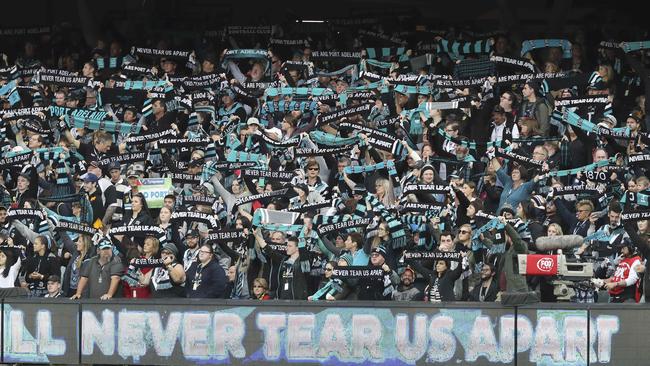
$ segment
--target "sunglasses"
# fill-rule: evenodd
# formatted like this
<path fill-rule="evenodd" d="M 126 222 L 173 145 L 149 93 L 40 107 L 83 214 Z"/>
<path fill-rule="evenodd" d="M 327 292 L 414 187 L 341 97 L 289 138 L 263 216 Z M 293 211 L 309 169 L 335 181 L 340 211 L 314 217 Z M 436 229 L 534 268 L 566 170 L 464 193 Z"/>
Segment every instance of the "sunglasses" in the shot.
<path fill-rule="evenodd" d="M 464 230 L 460 230 L 459 233 L 464 234 L 468 234 L 472 232 L 470 231 Z"/>
<path fill-rule="evenodd" d="M 311 167 L 307 169 L 311 171 L 313 170 L 316 171 L 320 170 L 318 169 L 320 168 Z"/>
<path fill-rule="evenodd" d="M 333 268 L 325 268 L 325 271 L 330 272 L 328 271 L 333 271 Z"/>

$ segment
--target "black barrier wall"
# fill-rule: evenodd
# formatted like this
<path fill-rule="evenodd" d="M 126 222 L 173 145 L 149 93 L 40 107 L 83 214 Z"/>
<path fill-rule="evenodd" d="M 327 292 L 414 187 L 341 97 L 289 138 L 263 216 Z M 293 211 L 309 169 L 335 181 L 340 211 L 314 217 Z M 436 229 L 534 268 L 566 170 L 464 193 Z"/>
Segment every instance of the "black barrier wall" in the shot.
<path fill-rule="evenodd" d="M 199 364 L 270 364 L 277 363 L 339 365 L 362 364 L 418 365 L 433 364 L 480 365 L 648 365 L 645 353 L 650 337 L 648 323 L 650 308 L 632 304 L 580 306 L 571 304 L 540 304 L 536 306 L 502 307 L 496 304 L 456 303 L 440 306 L 424 303 L 362 302 L 314 302 L 196 301 L 137 301 L 75 302 L 63 299 L 54 302 L 5 299 L 2 308 L 2 363 L 192 365 Z"/>

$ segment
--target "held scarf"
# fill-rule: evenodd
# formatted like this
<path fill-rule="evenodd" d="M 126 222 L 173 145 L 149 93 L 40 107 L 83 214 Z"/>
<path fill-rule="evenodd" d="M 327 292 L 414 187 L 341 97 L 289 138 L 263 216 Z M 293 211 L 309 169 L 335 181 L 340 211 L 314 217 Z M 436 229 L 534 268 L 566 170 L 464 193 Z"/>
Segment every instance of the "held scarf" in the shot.
<path fill-rule="evenodd" d="M 176 222 L 198 222 L 206 224 L 210 229 L 219 229 L 219 224 L 216 217 L 213 215 L 200 212 L 177 211 L 172 213 L 170 220 Z"/>
<path fill-rule="evenodd" d="M 367 103 L 361 105 L 338 110 L 330 113 L 319 114 L 317 118 L 317 127 L 339 120 L 344 117 L 349 117 L 358 114 L 362 114 L 365 118 L 370 111 L 374 105 L 374 103 Z"/>
<path fill-rule="evenodd" d="M 517 154 L 508 149 L 496 148 L 495 153 L 496 156 L 505 158 L 519 163 L 525 166 L 534 168 L 541 169 L 544 162 L 545 161 L 537 160 L 521 155 Z"/>
<path fill-rule="evenodd" d="M 311 54 L 311 59 L 316 60 L 339 60 L 348 62 L 353 61 L 358 61 L 361 57 L 361 52 L 351 51 L 325 51 L 313 50 Z"/>
<path fill-rule="evenodd" d="M 265 97 L 275 97 L 279 95 L 284 96 L 294 96 L 292 95 L 307 96 L 309 95 L 314 96 L 318 96 L 332 93 L 331 89 L 327 88 L 298 87 L 275 87 L 271 88 L 267 88 L 265 91 Z"/>
<path fill-rule="evenodd" d="M 7 120 L 11 120 L 20 118 L 24 119 L 29 118 L 39 118 L 38 113 L 47 113 L 50 109 L 47 107 L 29 107 L 25 108 L 8 109 L 0 110 L 0 119 Z"/>
<path fill-rule="evenodd" d="M 7 96 L 7 99 L 12 106 L 18 103 L 21 99 L 19 94 L 17 90 L 17 85 L 16 80 L 13 80 L 1 87 L 0 88 L 0 97 L 5 96 Z"/>
<path fill-rule="evenodd" d="M 430 251 L 405 251 L 404 254 L 404 259 L 408 261 L 432 260 L 436 261 L 440 260 L 457 261 L 462 261 L 463 256 L 461 252 L 452 252 Z"/>
<path fill-rule="evenodd" d="M 320 236 L 333 232 L 353 228 L 359 227 L 363 228 L 367 227 L 371 222 L 371 218 L 361 218 L 359 219 L 349 220 L 336 223 L 322 225 L 318 226 L 317 231 Z"/>
<path fill-rule="evenodd" d="M 398 206 L 398 210 L 402 212 L 425 212 L 429 211 L 438 210 L 445 204 L 437 202 L 433 203 L 424 203 L 408 202 L 399 207 Z"/>
<path fill-rule="evenodd" d="M 556 108 L 561 107 L 574 107 L 588 105 L 605 105 L 610 103 L 608 97 L 578 97 L 576 98 L 559 98 L 554 100 L 554 104 Z"/>
<path fill-rule="evenodd" d="M 531 73 L 535 73 L 536 69 L 535 66 L 529 60 L 525 59 L 512 58 L 503 56 L 498 56 L 494 55 L 490 57 L 490 61 L 494 62 L 498 64 L 502 64 L 514 66 L 530 71 Z"/>
<path fill-rule="evenodd" d="M 275 181 L 286 182 L 290 182 L 294 176 L 294 172 L 282 171 L 274 171 L 255 169 L 244 169 L 242 172 L 242 177 L 253 178 L 267 178 Z"/>
<path fill-rule="evenodd" d="M 227 35 L 270 35 L 272 32 L 272 26 L 227 26 L 225 30 Z"/>
<path fill-rule="evenodd" d="M 596 196 L 604 193 L 596 189 L 587 188 L 585 184 L 580 184 L 580 185 L 557 187 L 551 188 L 550 193 L 553 197 L 563 196 L 570 195 L 583 195 Z"/>
<path fill-rule="evenodd" d="M 164 267 L 164 260 L 161 258 L 133 258 L 131 265 L 136 268 L 147 268 Z"/>
<path fill-rule="evenodd" d="M 367 37 L 371 37 L 376 39 L 390 42 L 399 45 L 404 45 L 407 43 L 406 40 L 400 39 L 401 38 L 391 36 L 382 32 L 378 32 L 367 30 L 361 29 L 357 32 L 361 36 Z"/>
<path fill-rule="evenodd" d="M 56 231 L 63 231 L 72 232 L 84 235 L 93 236 L 99 232 L 98 230 L 93 227 L 83 224 L 69 221 L 61 219 L 63 220 L 59 220 L 55 228 Z"/>
<path fill-rule="evenodd" d="M 523 41 L 521 49 L 521 57 L 523 57 L 528 53 L 533 50 L 541 48 L 556 47 L 562 48 L 563 52 L 563 58 L 568 59 L 572 57 L 571 48 L 572 44 L 568 40 L 562 39 L 536 39 L 534 40 L 529 40 Z"/>
<path fill-rule="evenodd" d="M 264 199 L 286 195 L 288 191 L 288 188 L 284 188 L 279 190 L 252 195 L 241 197 L 236 200 L 233 206 L 233 211 L 240 205 L 252 202 L 256 200 Z"/>
<path fill-rule="evenodd" d="M 164 137 L 171 136 L 176 136 L 176 132 L 172 129 L 168 129 L 160 132 L 143 135 L 137 136 L 131 136 L 126 139 L 125 143 L 130 146 L 135 146 L 149 143 L 157 141 Z"/>
<path fill-rule="evenodd" d="M 328 95 L 312 98 L 317 102 L 329 105 L 332 107 L 336 106 L 337 101 L 342 104 L 340 105 L 346 106 L 348 101 L 372 101 L 378 98 L 375 93 L 366 91 L 364 92 L 347 92 L 339 94 L 334 94 Z"/>
<path fill-rule="evenodd" d="M 647 166 L 650 162 L 650 154 L 637 154 L 633 155 L 629 155 L 627 161 L 628 165 L 634 165 Z"/>
<path fill-rule="evenodd" d="M 154 71 L 153 68 L 147 65 L 143 64 L 133 63 L 128 64 L 122 64 L 121 69 L 123 74 L 129 76 L 138 77 L 145 76 L 149 77 L 154 75 Z"/>
<path fill-rule="evenodd" d="M 95 59 L 95 63 L 97 70 L 108 69 L 116 69 L 122 67 L 129 64 L 133 60 L 131 58 L 119 57 L 106 57 L 100 58 Z"/>
<path fill-rule="evenodd" d="M 20 74 L 16 65 L 13 66 L 4 68 L 0 68 L 0 78 L 6 79 L 10 81 L 14 80 L 20 77 Z"/>
<path fill-rule="evenodd" d="M 195 175 L 184 173 L 167 173 L 167 177 L 172 179 L 173 184 L 174 183 L 181 183 L 196 184 L 200 184 L 201 182 L 201 175 Z"/>
<path fill-rule="evenodd" d="M 141 128 L 141 120 L 136 124 L 117 122 L 110 120 L 98 120 L 81 117 L 74 117 L 67 114 L 64 119 L 68 127 L 82 128 L 86 128 L 94 131 L 99 130 L 103 130 L 107 132 L 118 133 L 125 135 L 133 133 L 138 134 Z"/>
<path fill-rule="evenodd" d="M 92 78 L 89 78 L 72 74 L 64 70 L 59 70 L 47 69 L 38 71 L 34 77 L 33 81 L 38 84 L 42 83 L 53 84 L 59 86 L 64 86 L 76 88 L 80 88 L 88 86 L 92 86 Z"/>
<path fill-rule="evenodd" d="M 615 128 L 611 129 L 607 127 L 597 125 L 587 120 L 581 118 L 576 113 L 571 111 L 567 108 L 563 106 L 562 113 L 562 120 L 573 126 L 581 129 L 589 133 L 593 133 L 602 136 L 607 136 L 619 139 L 631 139 L 629 128 L 626 127 L 622 128 Z"/>
<path fill-rule="evenodd" d="M 160 94 L 165 93 L 171 92 L 173 90 L 173 86 L 169 82 L 165 80 L 149 80 L 145 81 L 137 80 L 127 80 L 125 81 L 116 81 L 114 86 L 117 88 L 121 88 L 125 90 L 144 90 L 153 91 L 161 93 L 155 97 L 160 97 Z"/>
<path fill-rule="evenodd" d="M 318 102 L 321 99 L 317 99 L 317 101 L 289 101 L 268 101 L 263 104 L 259 114 L 266 115 L 274 113 L 287 113 L 293 111 L 299 111 L 303 112 L 310 111 L 314 111 L 318 110 Z"/>
<path fill-rule="evenodd" d="M 208 235 L 206 239 L 206 243 L 234 243 L 238 244 L 243 242 L 247 237 L 243 230 L 219 230 L 221 231 L 216 231 Z"/>
<path fill-rule="evenodd" d="M 45 215 L 42 210 L 34 209 L 28 209 L 22 208 L 24 209 L 10 209 L 7 213 L 7 221 L 25 219 L 37 219 L 41 221 L 45 219 Z"/>
<path fill-rule="evenodd" d="M 467 55 L 480 54 L 488 54 L 492 52 L 493 40 L 491 39 L 480 40 L 472 42 L 456 41 L 451 42 L 446 39 L 440 39 L 438 42 L 436 52 L 439 53 L 448 53 L 452 59 L 459 59 Z"/>
<path fill-rule="evenodd" d="M 310 138 L 315 142 L 320 145 L 335 146 L 344 146 L 348 145 L 355 144 L 361 140 L 359 136 L 345 138 L 337 136 L 321 131 L 313 131 L 309 133 Z M 345 122 L 341 124 L 345 124 Z"/>
<path fill-rule="evenodd" d="M 199 196 L 195 195 L 187 196 L 182 195 L 178 197 L 178 201 L 179 205 L 198 206 L 198 205 L 213 206 L 217 201 L 217 197 L 211 196 Z"/>
<path fill-rule="evenodd" d="M 185 90 L 210 89 L 220 89 L 223 87 L 223 83 L 228 81 L 223 74 L 212 73 L 212 74 L 201 75 L 187 78 L 182 81 L 182 85 Z"/>
<path fill-rule="evenodd" d="M 646 207 L 650 207 L 650 195 L 638 192 L 626 191 L 620 199 L 620 204 L 634 204 Z"/>
<path fill-rule="evenodd" d="M 123 154 L 118 155 L 103 159 L 98 162 L 101 167 L 106 166 L 114 162 L 122 164 L 145 161 L 147 160 L 147 152 L 138 152 Z"/>
<path fill-rule="evenodd" d="M 332 276 L 342 280 L 358 279 L 373 280 L 378 280 L 383 278 L 385 274 L 381 267 L 371 266 L 347 266 L 343 267 L 335 267 L 332 273 Z"/>
<path fill-rule="evenodd" d="M 328 207 L 332 207 L 334 201 L 330 200 L 325 201 L 313 203 L 308 203 L 301 206 L 297 208 L 293 208 L 288 211 L 303 213 Z"/>
<path fill-rule="evenodd" d="M 630 211 L 622 212 L 621 217 L 621 221 L 625 223 L 629 222 L 633 222 L 650 219 L 650 210 L 637 210 L 633 211 Z"/>
<path fill-rule="evenodd" d="M 22 166 L 26 163 L 30 161 L 32 157 L 32 151 L 29 151 L 15 155 L 11 156 L 10 157 L 8 153 L 4 158 L 0 159 L 0 168 L 4 170 L 5 169 L 18 166 Z"/>
<path fill-rule="evenodd" d="M 561 177 L 565 176 L 574 175 L 578 173 L 592 172 L 599 168 L 607 166 L 611 164 L 616 164 L 616 158 L 611 158 L 607 160 L 602 160 L 598 162 L 575 168 L 564 170 L 553 171 L 543 174 L 539 179 L 544 179 L 550 177 Z"/>
<path fill-rule="evenodd" d="M 108 114 L 107 112 L 100 110 L 92 110 L 79 108 L 73 109 L 73 108 L 54 106 L 50 106 L 49 109 L 51 116 L 56 117 L 64 116 L 66 115 L 81 118 L 86 118 L 96 120 L 103 120 L 107 118 Z"/>
<path fill-rule="evenodd" d="M 633 52 L 634 51 L 641 50 L 650 49 L 650 41 L 636 41 L 634 42 L 623 42 L 620 44 L 620 48 L 622 48 L 625 53 Z"/>
<path fill-rule="evenodd" d="M 120 88 L 102 88 L 97 94 L 97 101 L 98 105 L 111 104 L 116 104 L 130 106 L 142 106 L 147 97 L 147 91 L 141 90 L 128 90 Z"/>
<path fill-rule="evenodd" d="M 161 247 L 166 243 L 166 230 L 163 229 L 157 226 L 139 225 L 127 225 L 125 226 L 113 227 L 109 230 L 108 235 L 113 236 L 119 235 L 130 236 L 139 235 L 152 236 L 158 239 Z"/>
<path fill-rule="evenodd" d="M 341 147 L 327 148 L 295 148 L 294 153 L 295 157 L 320 156 L 336 156 L 336 155 L 348 152 L 355 146 L 353 145 L 346 145 Z"/>
<path fill-rule="evenodd" d="M 433 184 L 408 184 L 404 186 L 403 195 L 422 193 L 449 194 L 451 191 L 451 187 L 449 186 Z"/>
<path fill-rule="evenodd" d="M 193 51 L 170 50 L 156 49 L 141 47 L 132 47 L 131 51 L 131 55 L 139 57 L 154 58 L 172 58 L 180 60 L 186 61 L 186 67 L 192 69 L 193 69 L 196 61 L 193 55 Z"/>
<path fill-rule="evenodd" d="M 272 148 L 284 148 L 296 146 L 300 143 L 300 139 L 297 137 L 291 138 L 287 140 L 283 141 L 278 141 L 274 140 L 270 137 L 264 133 L 258 130 L 256 134 L 262 137 L 266 144 Z"/>
<path fill-rule="evenodd" d="M 167 138 L 158 140 L 158 146 L 162 148 L 188 147 L 205 147 L 213 141 L 208 137 L 204 138 L 192 139 L 173 139 Z"/>

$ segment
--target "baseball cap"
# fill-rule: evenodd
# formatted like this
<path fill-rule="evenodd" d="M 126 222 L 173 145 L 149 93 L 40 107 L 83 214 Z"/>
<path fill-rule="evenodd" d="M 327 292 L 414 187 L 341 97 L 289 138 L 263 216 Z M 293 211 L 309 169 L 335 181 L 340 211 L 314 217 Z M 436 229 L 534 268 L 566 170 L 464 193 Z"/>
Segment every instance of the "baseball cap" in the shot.
<path fill-rule="evenodd" d="M 84 181 L 85 182 L 97 182 L 99 179 L 95 174 L 91 173 L 86 173 L 81 176 L 81 177 Z"/>
<path fill-rule="evenodd" d="M 50 275 L 47 282 L 58 282 L 60 283 L 61 281 L 59 276 L 55 275 L 51 275 L 51 277 Z"/>
<path fill-rule="evenodd" d="M 115 161 L 111 162 L 107 165 L 108 171 L 115 170 L 121 170 L 121 164 L 119 162 Z"/>
<path fill-rule="evenodd" d="M 198 230 L 194 229 L 189 229 L 186 235 L 186 237 L 190 237 L 190 236 L 194 237 L 198 237 L 199 235 L 199 234 Z"/>
<path fill-rule="evenodd" d="M 386 254 L 386 250 L 383 247 L 379 246 L 377 247 L 375 247 L 372 251 L 372 253 L 377 253 L 381 255 L 385 258 L 387 253 Z"/>
<path fill-rule="evenodd" d="M 102 238 L 100 242 L 99 242 L 97 246 L 99 250 L 106 249 L 112 249 L 113 246 L 111 242 L 108 238 Z"/>

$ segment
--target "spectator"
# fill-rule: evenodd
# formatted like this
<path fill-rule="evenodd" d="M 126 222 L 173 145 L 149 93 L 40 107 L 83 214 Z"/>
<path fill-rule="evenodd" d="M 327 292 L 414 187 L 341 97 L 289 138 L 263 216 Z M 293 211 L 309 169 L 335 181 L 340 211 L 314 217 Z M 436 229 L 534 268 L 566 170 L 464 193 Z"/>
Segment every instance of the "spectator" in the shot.
<path fill-rule="evenodd" d="M 214 253 L 211 245 L 203 245 L 199 248 L 198 255 L 198 261 L 194 262 L 186 272 L 185 288 L 186 290 L 186 297 L 191 298 L 223 298 L 225 293 L 226 281 L 224 269 L 214 260 Z"/>
<path fill-rule="evenodd" d="M 76 292 L 71 298 L 74 299 L 85 298 L 107 300 L 121 295 L 120 288 L 120 282 L 124 269 L 119 257 L 113 255 L 113 246 L 107 238 L 103 238 L 97 245 L 98 251 L 97 255 L 84 261 L 82 265 L 79 283 Z"/>

